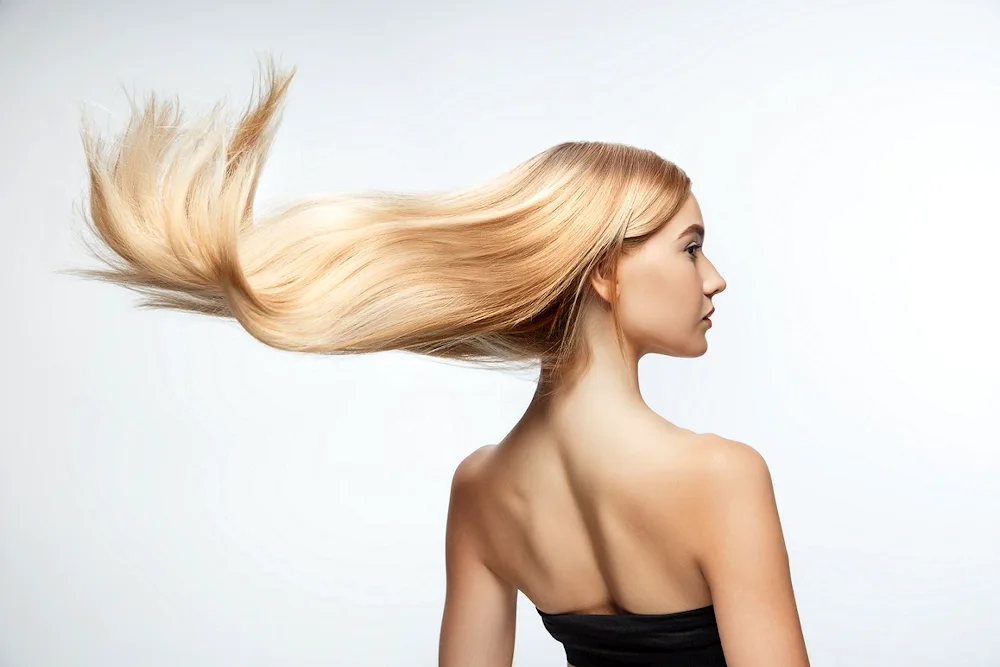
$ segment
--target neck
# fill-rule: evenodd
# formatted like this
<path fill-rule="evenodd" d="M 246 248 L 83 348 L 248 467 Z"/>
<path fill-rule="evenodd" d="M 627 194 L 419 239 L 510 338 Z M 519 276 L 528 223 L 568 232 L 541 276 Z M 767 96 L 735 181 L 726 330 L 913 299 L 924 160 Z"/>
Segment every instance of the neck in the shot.
<path fill-rule="evenodd" d="M 528 409 L 528 413 L 544 417 L 548 420 L 573 423 L 579 421 L 581 415 L 599 413 L 612 409 L 637 405 L 645 406 L 639 387 L 638 374 L 638 362 L 641 355 L 627 345 L 624 354 L 619 347 L 611 313 L 603 308 L 596 311 L 583 321 L 586 343 L 590 350 L 590 363 L 585 372 L 571 383 L 555 380 L 548 374 L 543 374 L 539 379 L 535 394 Z"/>

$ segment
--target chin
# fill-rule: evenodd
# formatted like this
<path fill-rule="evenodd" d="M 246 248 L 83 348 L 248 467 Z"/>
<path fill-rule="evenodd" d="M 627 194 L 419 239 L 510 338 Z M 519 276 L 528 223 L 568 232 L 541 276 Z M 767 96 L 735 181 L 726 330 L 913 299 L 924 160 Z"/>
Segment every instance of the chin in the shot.
<path fill-rule="evenodd" d="M 693 340 L 683 346 L 674 345 L 664 346 L 654 351 L 657 353 L 678 358 L 695 358 L 703 356 L 708 350 L 708 342 L 703 335 L 699 340 Z"/>
<path fill-rule="evenodd" d="M 707 353 L 708 349 L 708 344 L 707 337 L 703 334 L 692 340 L 688 351 L 689 353 L 685 356 L 689 358 L 695 358 L 700 357 Z"/>

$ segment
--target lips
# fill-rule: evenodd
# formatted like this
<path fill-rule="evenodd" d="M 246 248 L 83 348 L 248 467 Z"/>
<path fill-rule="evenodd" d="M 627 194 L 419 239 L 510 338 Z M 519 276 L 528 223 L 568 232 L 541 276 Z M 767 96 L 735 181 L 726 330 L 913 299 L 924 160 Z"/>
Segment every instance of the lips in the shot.
<path fill-rule="evenodd" d="M 715 312 L 715 311 L 714 307 L 703 319 L 707 319 L 711 317 Z"/>

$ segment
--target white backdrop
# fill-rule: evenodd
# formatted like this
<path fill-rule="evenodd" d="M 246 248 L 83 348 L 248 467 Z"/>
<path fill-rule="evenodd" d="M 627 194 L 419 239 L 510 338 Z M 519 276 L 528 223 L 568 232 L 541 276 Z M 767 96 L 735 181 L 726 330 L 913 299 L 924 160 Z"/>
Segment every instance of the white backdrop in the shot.
<path fill-rule="evenodd" d="M 127 108 L 123 92 L 176 94 L 195 113 L 226 96 L 234 110 L 248 100 L 260 53 L 300 66 L 257 202 L 266 207 L 311 192 L 375 187 L 415 190 L 477 183 L 561 140 L 608 139 L 652 148 L 690 172 L 709 228 L 707 251 L 730 284 L 718 305 L 708 356 L 695 360 L 644 359 L 640 377 L 649 405 L 682 425 L 746 441 L 762 451 L 772 467 L 808 646 L 815 666 L 1000 665 L 1000 558 L 998 292 L 1000 185 L 1000 5 L 996 2 L 737 2 L 425 2 L 2 0 L 0 4 L 0 221 L 0 276 L 6 295 L 0 356 L 0 665 L 4 667 L 433 666 L 444 590 L 443 535 L 449 476 L 463 455 L 506 434 L 533 394 L 533 378 L 468 369 L 400 354 L 350 358 L 305 357 L 265 348 L 230 322 L 135 309 L 131 292 L 54 274 L 57 269 L 89 262 L 73 235 L 86 180 L 77 129 L 81 104 L 105 127 L 120 128 Z M 515 664 L 560 665 L 563 654 L 522 599 Z"/>

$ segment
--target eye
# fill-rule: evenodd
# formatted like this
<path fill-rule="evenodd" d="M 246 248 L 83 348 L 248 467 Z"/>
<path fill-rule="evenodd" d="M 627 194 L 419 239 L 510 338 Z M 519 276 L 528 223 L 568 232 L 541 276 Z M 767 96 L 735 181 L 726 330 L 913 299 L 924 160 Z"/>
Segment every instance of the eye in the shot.
<path fill-rule="evenodd" d="M 688 252 L 692 259 L 696 259 L 695 254 L 700 251 L 703 246 L 700 244 L 692 244 L 686 248 L 686 252 Z"/>

